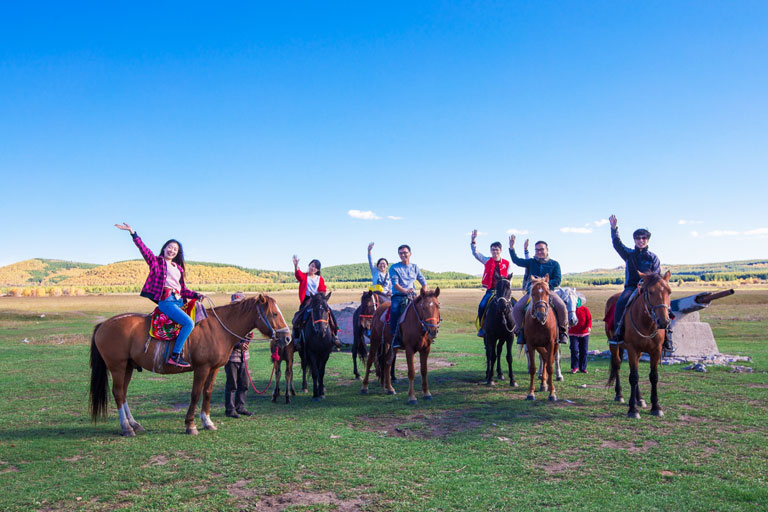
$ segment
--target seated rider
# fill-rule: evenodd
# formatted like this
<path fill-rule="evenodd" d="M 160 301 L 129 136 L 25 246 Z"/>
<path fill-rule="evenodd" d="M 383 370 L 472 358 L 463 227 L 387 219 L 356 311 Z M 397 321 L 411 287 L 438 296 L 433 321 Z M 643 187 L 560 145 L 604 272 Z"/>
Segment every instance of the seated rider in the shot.
<path fill-rule="evenodd" d="M 508 260 L 501 258 L 502 246 L 500 242 L 496 241 L 490 245 L 491 257 L 487 257 L 478 252 L 476 248 L 476 242 L 477 230 L 472 230 L 471 241 L 471 250 L 474 257 L 484 265 L 484 270 L 481 282 L 486 291 L 478 306 L 478 321 L 480 328 L 477 335 L 484 338 L 484 331 L 481 323 L 484 311 L 491 296 L 494 292 L 497 282 L 503 277 L 507 277 L 510 264 Z"/>
<path fill-rule="evenodd" d="M 651 234 L 647 229 L 641 228 L 634 231 L 633 236 L 635 247 L 631 249 L 623 244 L 619 236 L 616 216 L 612 214 L 609 218 L 611 229 L 611 237 L 613 246 L 616 251 L 625 262 L 625 282 L 624 289 L 616 302 L 614 316 L 614 337 L 608 343 L 617 345 L 623 343 L 623 317 L 626 306 L 632 294 L 636 290 L 640 280 L 639 272 L 651 272 L 660 273 L 661 268 L 659 258 L 653 253 L 648 250 L 648 245 Z M 664 343 L 664 350 L 672 350 L 670 338 L 671 332 L 668 328 Z"/>
<path fill-rule="evenodd" d="M 411 250 L 408 245 L 402 245 L 398 247 L 398 254 L 401 261 L 392 265 L 389 270 L 393 291 L 390 309 L 390 332 L 392 336 L 392 349 L 400 347 L 400 340 L 397 331 L 397 327 L 399 318 L 407 304 L 407 300 L 412 300 L 416 294 L 414 287 L 415 280 L 419 282 L 425 291 L 427 288 L 427 282 L 416 264 L 410 263 Z"/>
<path fill-rule="evenodd" d="M 318 293 L 325 293 L 327 290 L 323 277 L 321 275 L 321 264 L 319 260 L 315 259 L 309 262 L 307 273 L 302 272 L 298 267 L 299 259 L 295 254 L 292 259 L 295 271 L 295 277 L 299 283 L 299 289 L 300 307 L 292 319 L 294 345 L 296 350 L 301 350 L 301 339 L 300 334 L 304 324 L 304 316 L 312 297 Z M 334 342 L 337 348 L 341 345 L 337 337 L 338 327 L 333 310 L 329 309 L 331 318 L 329 322 Z"/>
<path fill-rule="evenodd" d="M 376 264 L 374 267 L 372 260 L 371 251 L 374 246 L 374 241 L 368 244 L 368 260 L 372 278 L 372 289 L 377 290 L 377 286 L 381 287 L 381 291 L 376 291 L 376 295 L 378 296 L 380 303 L 391 301 L 392 291 L 392 282 L 388 270 L 388 261 L 383 257 L 378 259 Z"/>
<path fill-rule="evenodd" d="M 549 275 L 549 286 L 551 291 L 560 286 L 561 278 L 561 270 L 558 262 L 549 258 L 547 242 L 541 241 L 535 242 L 535 253 L 534 258 L 520 259 L 514 251 L 515 234 L 509 236 L 509 249 L 512 261 L 517 265 L 530 271 L 531 276 L 539 278 Z M 568 317 L 566 305 L 556 293 L 551 293 L 550 295 L 559 329 L 558 343 L 564 344 L 568 342 Z M 523 335 L 523 322 L 525 309 L 530 293 L 530 282 L 524 296 L 513 306 L 513 318 L 515 322 L 515 333 L 517 337 L 517 344 L 524 344 Z"/>

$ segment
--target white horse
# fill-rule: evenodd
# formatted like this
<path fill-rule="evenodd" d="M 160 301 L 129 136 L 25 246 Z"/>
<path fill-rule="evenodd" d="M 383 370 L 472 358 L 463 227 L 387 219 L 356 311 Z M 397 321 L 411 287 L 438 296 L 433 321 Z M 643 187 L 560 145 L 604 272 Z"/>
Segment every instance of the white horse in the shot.
<path fill-rule="evenodd" d="M 569 325 L 573 326 L 577 324 L 576 307 L 580 297 L 575 288 L 571 287 L 557 287 L 554 291 L 563 301 L 566 305 Z M 560 350 L 556 350 L 554 369 L 555 377 L 557 381 L 563 381 L 563 376 L 561 372 L 560 361 Z M 538 373 L 538 377 L 541 378 L 543 367 L 543 361 L 540 356 L 540 361 Z"/>

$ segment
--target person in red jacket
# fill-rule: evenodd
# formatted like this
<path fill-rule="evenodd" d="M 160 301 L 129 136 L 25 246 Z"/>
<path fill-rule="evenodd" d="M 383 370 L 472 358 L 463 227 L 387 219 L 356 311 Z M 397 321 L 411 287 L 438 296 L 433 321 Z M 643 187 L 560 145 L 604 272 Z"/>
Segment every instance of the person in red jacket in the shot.
<path fill-rule="evenodd" d="M 586 300 L 584 297 L 579 297 L 577 304 L 576 312 L 577 320 L 577 324 L 569 329 L 571 360 L 571 373 L 575 373 L 579 371 L 582 373 L 587 373 L 587 365 L 588 345 L 592 324 L 592 317 L 589 309 L 585 306 Z"/>
<path fill-rule="evenodd" d="M 306 309 L 310 301 L 311 297 L 319 293 L 325 293 L 327 290 L 323 277 L 321 275 L 321 264 L 319 260 L 315 259 L 311 260 L 306 273 L 302 272 L 298 267 L 299 259 L 295 254 L 292 259 L 295 271 L 294 272 L 296 280 L 299 281 L 299 293 L 300 305 L 299 309 L 295 314 L 292 321 L 293 331 L 293 338 L 295 342 L 295 348 L 300 351 L 300 333 L 303 326 L 303 320 Z M 331 320 L 330 325 L 334 338 L 334 342 L 338 348 L 341 345 L 336 336 L 338 329 L 336 319 L 331 309 Z"/>
<path fill-rule="evenodd" d="M 484 265 L 484 270 L 481 282 L 486 291 L 478 307 L 478 324 L 482 320 L 483 314 L 489 300 L 500 278 L 507 277 L 510 265 L 509 261 L 501 257 L 502 251 L 502 245 L 498 241 L 491 244 L 490 249 L 491 253 L 491 257 L 487 257 L 478 252 L 476 248 L 476 241 L 477 231 L 475 228 L 471 235 L 471 250 L 474 257 Z M 481 324 L 477 335 L 484 338 L 484 331 Z"/>

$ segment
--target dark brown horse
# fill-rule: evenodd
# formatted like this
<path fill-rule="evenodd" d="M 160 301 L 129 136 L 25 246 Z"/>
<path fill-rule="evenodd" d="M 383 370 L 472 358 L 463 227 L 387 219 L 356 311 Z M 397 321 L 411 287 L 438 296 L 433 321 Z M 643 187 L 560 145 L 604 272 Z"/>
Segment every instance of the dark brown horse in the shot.
<path fill-rule="evenodd" d="M 325 389 L 324 380 L 326 365 L 334 346 L 330 322 L 332 322 L 331 311 L 327 302 L 332 292 L 326 295 L 319 293 L 312 296 L 307 308 L 307 318 L 300 331 L 302 338 L 301 351 L 303 382 L 303 389 L 306 390 L 306 372 L 307 366 L 311 370 L 313 381 L 313 401 L 325 400 Z"/>
<path fill-rule="evenodd" d="M 405 350 L 408 369 L 409 389 L 409 406 L 417 403 L 414 388 L 415 371 L 414 364 L 414 355 L 419 352 L 423 396 L 424 400 L 431 400 L 432 396 L 428 387 L 428 358 L 433 340 L 437 337 L 440 323 L 440 304 L 437 300 L 440 290 L 438 286 L 434 291 L 426 291 L 422 288 L 415 300 L 406 307 L 404 319 L 400 325 L 401 333 L 401 347 L 392 353 L 390 349 L 392 336 L 387 323 L 382 318 L 389 305 L 382 305 L 376 311 L 372 328 L 370 353 L 366 365 L 366 372 L 360 393 L 367 394 L 371 364 L 376 360 L 376 371 L 381 385 L 387 394 L 396 394 L 391 382 L 391 369 L 397 350 Z"/>
<path fill-rule="evenodd" d="M 547 274 L 542 278 L 531 277 L 530 304 L 524 317 L 524 336 L 528 360 L 528 367 L 530 378 L 527 400 L 534 400 L 534 381 L 536 373 L 536 351 L 542 358 L 544 370 L 541 377 L 542 383 L 542 390 L 549 390 L 548 401 L 556 401 L 557 399 L 553 382 L 553 363 L 559 347 L 557 340 L 558 330 L 556 316 L 550 302 L 549 276 Z"/>
<path fill-rule="evenodd" d="M 360 306 L 354 311 L 352 323 L 353 325 L 353 341 L 352 348 L 353 372 L 356 379 L 360 379 L 360 374 L 358 370 L 357 359 L 359 356 L 361 365 L 364 365 L 368 356 L 368 352 L 365 341 L 366 333 L 370 333 L 371 328 L 373 321 L 373 316 L 378 306 L 380 301 L 376 293 L 372 291 L 367 291 L 362 294 Z"/>
<path fill-rule="evenodd" d="M 486 354 L 486 385 L 493 385 L 494 365 L 498 381 L 503 379 L 501 368 L 501 357 L 505 344 L 507 348 L 506 358 L 510 383 L 511 388 L 517 386 L 512 369 L 511 345 L 513 344 L 514 321 L 512 317 L 512 309 L 516 301 L 511 295 L 511 285 L 510 280 L 512 276 L 511 274 L 506 278 L 499 279 L 496 286 L 495 295 L 488 305 L 484 318 L 483 329 L 485 334 L 484 339 Z"/>
<path fill-rule="evenodd" d="M 671 274 L 668 270 L 663 276 L 656 273 L 640 273 L 641 282 L 638 286 L 638 297 L 625 309 L 624 328 L 624 342 L 620 345 L 610 345 L 612 355 L 611 364 L 611 371 L 607 386 L 616 381 L 616 401 L 622 402 L 619 372 L 624 349 L 627 353 L 630 369 L 629 381 L 631 390 L 627 417 L 640 418 L 636 405 L 646 406 L 640 396 L 639 385 L 639 359 L 643 352 L 650 356 L 651 414 L 655 416 L 663 416 L 663 412 L 659 405 L 657 392 L 658 376 L 658 367 L 662 354 L 662 347 L 670 321 L 669 309 L 671 289 L 668 282 Z M 615 294 L 606 305 L 606 313 L 619 296 Z M 613 338 L 613 332 L 608 333 L 609 339 Z"/>
<path fill-rule="evenodd" d="M 296 395 L 293 385 L 293 368 L 295 348 L 294 343 L 289 338 L 270 339 L 270 356 L 275 367 L 275 386 L 272 396 L 272 402 L 276 402 L 280 392 L 281 365 L 285 362 L 285 402 L 290 404 L 290 395 Z M 277 357 L 277 362 L 273 359 Z"/>
<path fill-rule="evenodd" d="M 191 368 L 181 368 L 165 364 L 165 349 L 167 343 L 149 337 L 148 333 L 151 319 L 149 315 L 131 313 L 115 316 L 96 326 L 92 335 L 91 352 L 90 414 L 94 421 L 107 416 L 108 369 L 112 377 L 112 392 L 118 409 L 122 436 L 132 436 L 145 430 L 133 417 L 126 401 L 127 391 L 134 369 L 141 368 L 162 374 L 174 374 L 192 371 L 194 375 L 189 407 L 185 418 L 186 432 L 194 435 L 198 433 L 194 420 L 195 409 L 202 393 L 201 419 L 205 430 L 217 430 L 210 418 L 210 400 L 215 379 L 219 368 L 226 364 L 235 344 L 254 328 L 272 339 L 289 339 L 289 330 L 281 313 L 274 300 L 266 295 L 260 295 L 242 301 L 208 310 L 209 317 L 197 324 L 184 346 L 184 358 L 191 363 Z"/>

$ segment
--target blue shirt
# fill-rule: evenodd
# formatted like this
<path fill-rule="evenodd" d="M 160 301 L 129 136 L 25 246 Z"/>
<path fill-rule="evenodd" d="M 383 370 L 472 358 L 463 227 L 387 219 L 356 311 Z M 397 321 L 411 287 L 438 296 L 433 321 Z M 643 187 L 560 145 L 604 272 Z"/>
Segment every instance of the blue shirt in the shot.
<path fill-rule="evenodd" d="M 403 295 L 399 290 L 395 289 L 395 285 L 398 285 L 407 290 L 411 290 L 414 289 L 414 284 L 417 280 L 423 288 L 427 286 L 426 280 L 417 266 L 418 265 L 412 263 L 406 266 L 401 262 L 399 262 L 394 264 L 390 267 L 389 274 L 392 283 L 393 295 Z"/>

